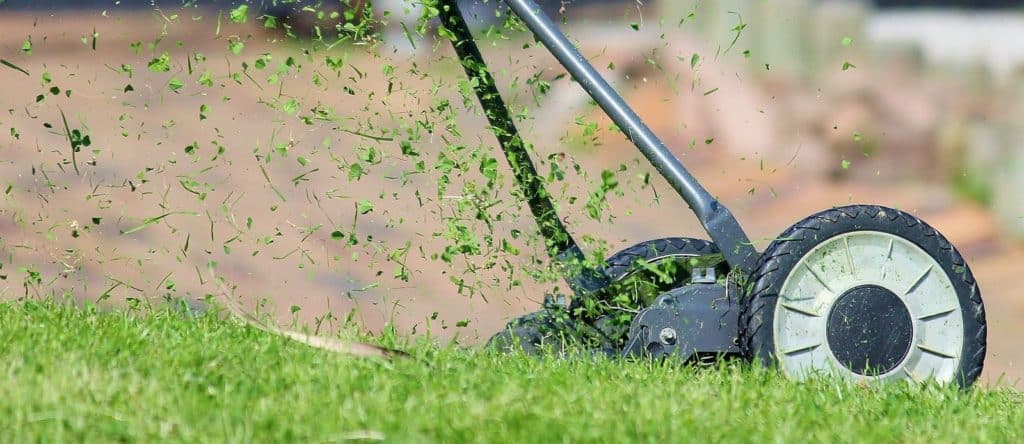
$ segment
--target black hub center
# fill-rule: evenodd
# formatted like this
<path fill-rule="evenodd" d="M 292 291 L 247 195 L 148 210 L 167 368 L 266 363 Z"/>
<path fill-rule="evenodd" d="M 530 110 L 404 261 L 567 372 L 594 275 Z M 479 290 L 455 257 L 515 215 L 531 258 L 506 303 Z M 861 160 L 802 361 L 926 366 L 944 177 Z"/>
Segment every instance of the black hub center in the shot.
<path fill-rule="evenodd" d="M 912 345 L 913 325 L 910 313 L 904 303 L 897 295 L 885 288 L 873 285 L 866 285 L 851 289 L 838 297 L 829 314 L 827 326 L 827 339 L 834 356 L 847 368 L 859 375 L 878 375 L 887 373 L 895 369 L 906 357 Z"/>

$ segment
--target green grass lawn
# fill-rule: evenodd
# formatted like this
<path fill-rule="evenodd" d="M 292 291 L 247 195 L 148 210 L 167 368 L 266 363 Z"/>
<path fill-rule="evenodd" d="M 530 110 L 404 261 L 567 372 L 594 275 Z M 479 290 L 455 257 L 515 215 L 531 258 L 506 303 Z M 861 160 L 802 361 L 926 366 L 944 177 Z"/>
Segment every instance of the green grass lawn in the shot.
<path fill-rule="evenodd" d="M 797 384 L 786 382 L 772 372 L 727 365 L 717 369 L 696 369 L 676 365 L 583 358 L 565 360 L 504 356 L 479 351 L 421 346 L 410 349 L 415 358 L 391 362 L 355 359 L 320 351 L 210 314 L 194 318 L 170 308 L 131 313 L 72 308 L 49 303 L 0 303 L 0 427 L 7 435 L 3 442 L 219 441 L 240 442 L 335 442 L 362 437 L 397 442 L 550 442 L 603 441 L 717 442 L 722 441 L 771 442 L 1019 442 L 1024 434 L 1024 408 L 1017 392 L 980 389 L 965 392 L 939 387 L 856 387 L 824 382 Z"/>

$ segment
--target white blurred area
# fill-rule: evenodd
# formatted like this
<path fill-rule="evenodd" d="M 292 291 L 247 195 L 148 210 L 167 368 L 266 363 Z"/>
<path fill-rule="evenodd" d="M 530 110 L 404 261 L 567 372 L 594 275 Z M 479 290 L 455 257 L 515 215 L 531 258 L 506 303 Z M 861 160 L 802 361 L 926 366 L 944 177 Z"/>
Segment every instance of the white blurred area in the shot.
<path fill-rule="evenodd" d="M 404 53 L 413 53 L 416 49 L 415 30 L 417 23 L 423 12 L 423 3 L 418 0 L 374 0 L 374 7 L 387 15 L 383 18 L 387 24 L 387 28 L 384 33 L 386 43 Z"/>
<path fill-rule="evenodd" d="M 922 10 L 900 9 L 896 10 L 881 10 L 870 16 L 865 25 L 865 34 L 872 43 L 882 45 L 913 45 L 920 48 L 928 62 L 936 64 L 964 65 L 982 62 L 1000 80 L 1005 81 L 1024 64 L 1024 14 L 1017 10 L 979 11 L 948 9 L 928 9 Z"/>

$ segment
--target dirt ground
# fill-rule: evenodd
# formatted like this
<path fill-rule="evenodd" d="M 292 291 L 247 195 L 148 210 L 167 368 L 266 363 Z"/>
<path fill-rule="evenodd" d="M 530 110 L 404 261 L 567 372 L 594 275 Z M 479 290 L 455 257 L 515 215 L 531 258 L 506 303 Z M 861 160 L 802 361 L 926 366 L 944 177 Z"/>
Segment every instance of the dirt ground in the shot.
<path fill-rule="evenodd" d="M 8 299 L 66 290 L 75 297 L 119 304 L 169 295 L 197 299 L 216 291 L 205 268 L 213 260 L 251 307 L 262 297 L 282 320 L 316 324 L 328 311 L 338 318 L 358 307 L 357 319 L 373 330 L 391 321 L 401 333 L 425 333 L 478 345 L 509 318 L 535 309 L 547 287 L 517 274 L 523 285 L 508 286 L 509 272 L 500 265 L 470 271 L 430 259 L 443 245 L 441 215 L 458 196 L 436 196 L 436 175 L 424 174 L 401 182 L 402 159 L 379 164 L 356 183 L 338 165 L 355 161 L 361 149 L 376 147 L 387 154 L 398 151 L 398 142 L 369 139 L 385 130 L 415 131 L 407 122 L 434 122 L 431 93 L 450 95 L 453 106 L 463 104 L 453 86 L 460 78 L 446 47 L 435 53 L 373 55 L 348 46 L 351 57 L 337 73 L 324 66 L 321 55 L 306 56 L 300 47 L 253 26 L 221 24 L 197 13 L 174 18 L 165 13 L 122 15 L 110 13 L 41 17 L 7 14 L 0 18 L 0 57 L 18 67 L 0 66 L 0 175 L 7 189 L 0 212 L 0 246 L 4 254 L 0 295 Z M 927 164 L 872 164 L 877 171 L 833 181 L 821 163 L 830 162 L 812 136 L 772 135 L 758 118 L 781 115 L 768 93 L 759 92 L 724 63 L 706 68 L 706 81 L 732 84 L 711 96 L 684 86 L 668 100 L 666 81 L 625 74 L 620 81 L 626 95 L 702 181 L 730 207 L 761 247 L 792 223 L 816 211 L 849 203 L 875 203 L 909 210 L 936 226 L 962 250 L 981 284 L 988 314 L 990 344 L 985 377 L 992 383 L 1015 385 L 1024 374 L 1024 348 L 1014 344 L 1024 333 L 1024 300 L 1016 278 L 1024 261 L 1024 246 L 1006 238 L 990 213 L 931 181 L 887 178 Z M 523 89 L 513 100 L 534 113 L 522 125 L 541 157 L 561 156 L 591 174 L 629 164 L 624 196 L 609 199 L 616 223 L 596 222 L 583 216 L 582 202 L 566 203 L 562 213 L 574 233 L 591 235 L 619 248 L 644 240 L 667 236 L 704 236 L 682 203 L 659 178 L 645 189 L 632 174 L 651 170 L 615 132 L 598 130 L 595 148 L 555 142 L 580 139 L 574 117 L 594 114 L 569 82 L 561 81 L 539 109 Z M 535 49 L 519 55 L 505 47 L 492 49 L 500 78 L 522 82 L 551 63 Z M 458 110 L 462 142 L 468 146 L 493 144 L 480 116 Z M 315 106 L 332 107 L 336 118 L 307 124 L 281 109 L 289 99 L 296 99 L 300 118 Z M 405 262 L 412 275 L 407 283 L 392 277 L 396 266 L 383 246 L 401 248 L 408 241 L 413 247 Z M 348 249 L 331 237 L 332 227 L 373 235 L 375 241 Z M 439 130 L 414 147 L 430 161 L 453 136 Z M 534 232 L 532 221 L 524 216 L 496 221 L 493 233 Z M 61 113 L 69 128 L 91 137 L 73 159 Z M 266 80 L 289 55 L 306 68 L 281 74 L 274 85 Z M 586 197 L 592 189 L 580 178 L 555 194 Z M 146 66 L 166 50 L 172 62 L 168 73 L 151 72 Z M 529 264 L 529 251 L 502 258 L 513 271 Z M 484 285 L 482 294 L 460 295 L 459 279 Z M 373 201 L 374 210 L 356 218 L 356 201 Z M 614 58 L 617 53 L 586 44 L 588 54 Z M 246 43 L 241 55 L 231 55 L 226 46 L 237 39 Z M 389 83 L 381 72 L 383 64 L 395 65 L 396 81 Z M 265 71 L 254 67 L 260 53 L 272 56 Z M 213 85 L 196 83 L 208 69 Z M 31 35 L 32 53 L 21 50 Z M 318 75 L 324 87 L 309 80 Z M 141 41 L 137 55 L 131 43 Z"/>

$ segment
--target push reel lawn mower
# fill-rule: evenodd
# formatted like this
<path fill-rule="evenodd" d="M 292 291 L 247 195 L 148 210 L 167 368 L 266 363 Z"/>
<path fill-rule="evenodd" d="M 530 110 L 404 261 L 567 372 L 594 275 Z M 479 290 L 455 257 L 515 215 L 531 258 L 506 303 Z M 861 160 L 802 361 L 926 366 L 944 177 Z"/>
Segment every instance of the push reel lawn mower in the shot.
<path fill-rule="evenodd" d="M 510 165 L 515 181 L 573 294 L 567 305 L 562 297 L 549 298 L 542 310 L 515 320 L 491 340 L 491 345 L 501 349 L 520 347 L 528 353 L 572 341 L 613 356 L 664 357 L 690 361 L 733 355 L 779 368 L 788 377 L 799 380 L 821 374 L 856 381 L 936 381 L 968 387 L 980 376 L 986 349 L 986 319 L 978 285 L 961 255 L 939 232 L 917 218 L 900 210 L 867 205 L 833 208 L 808 217 L 788 229 L 759 254 L 731 212 L 711 195 L 689 172 L 532 0 L 503 0 L 512 11 L 608 115 L 689 206 L 711 239 L 668 238 L 644 242 L 610 256 L 602 266 L 586 266 L 586 257 L 562 223 L 479 50 L 457 0 L 439 0 L 441 24 L 453 35 L 452 43 Z M 641 310 L 625 321 L 601 308 L 621 301 L 623 294 Z"/>

